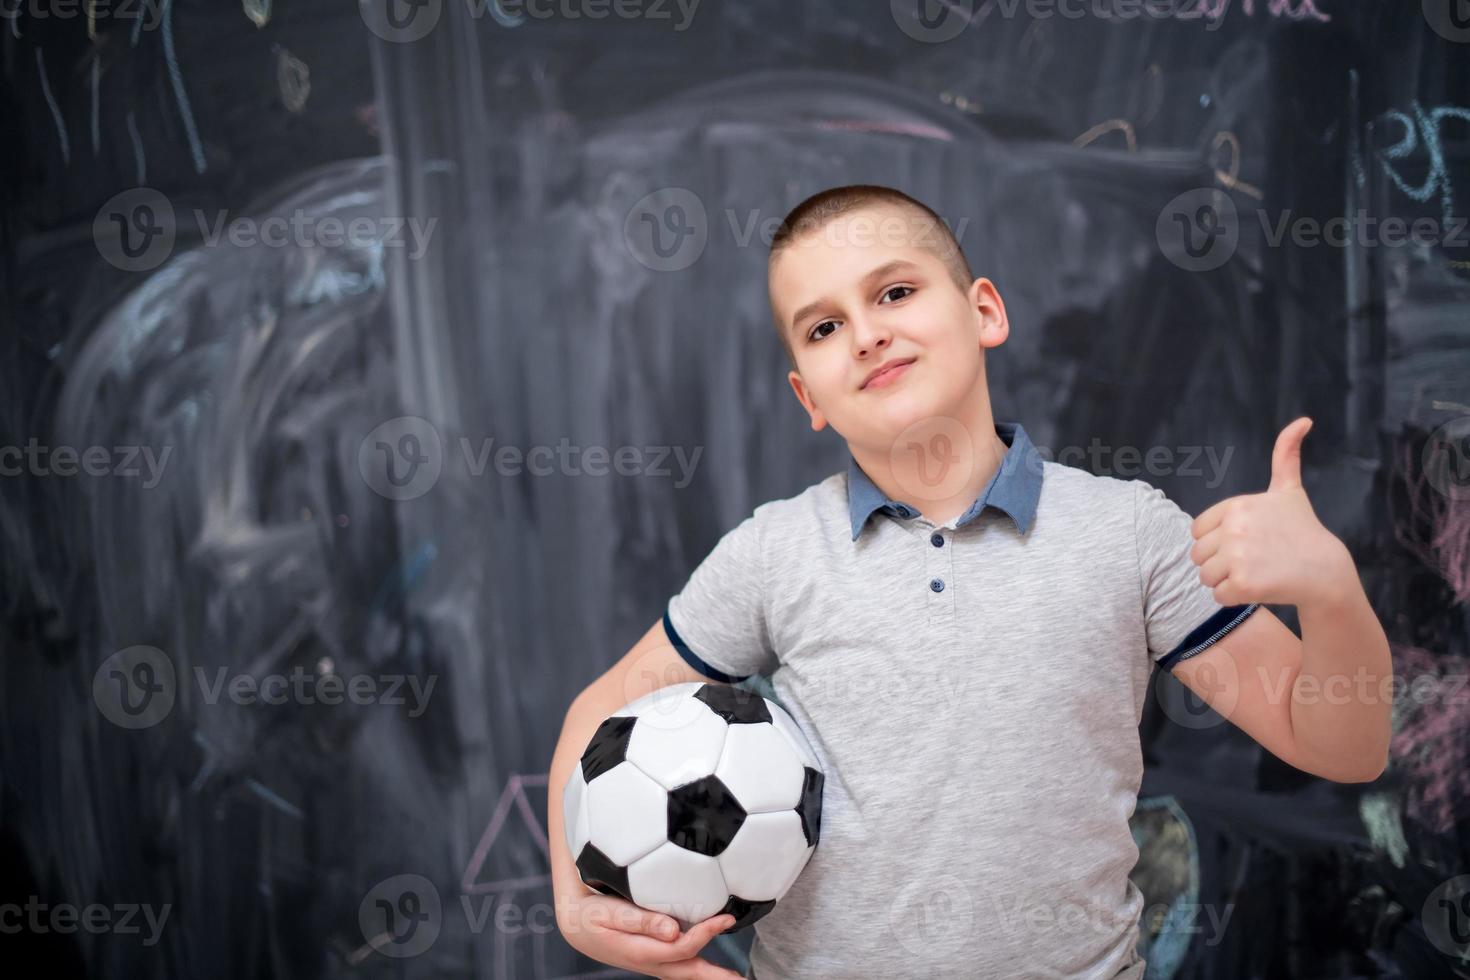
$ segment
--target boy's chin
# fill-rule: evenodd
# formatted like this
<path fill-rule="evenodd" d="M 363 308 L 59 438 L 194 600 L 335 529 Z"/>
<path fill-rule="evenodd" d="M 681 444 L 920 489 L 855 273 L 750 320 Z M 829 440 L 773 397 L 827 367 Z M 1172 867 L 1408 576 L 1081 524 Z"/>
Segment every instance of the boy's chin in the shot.
<path fill-rule="evenodd" d="M 892 397 L 862 405 L 860 424 L 872 437 L 874 444 L 891 444 L 906 437 L 926 432 L 939 423 L 944 428 L 941 420 L 947 419 L 952 415 L 923 393 L 912 394 L 895 392 Z"/>

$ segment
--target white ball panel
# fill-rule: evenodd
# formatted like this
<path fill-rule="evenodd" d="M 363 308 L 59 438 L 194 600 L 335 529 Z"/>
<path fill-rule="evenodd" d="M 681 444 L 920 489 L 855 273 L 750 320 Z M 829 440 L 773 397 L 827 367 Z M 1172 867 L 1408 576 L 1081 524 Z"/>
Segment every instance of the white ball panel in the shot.
<path fill-rule="evenodd" d="M 692 696 L 703 685 L 695 683 L 686 683 L 665 688 L 639 699 L 629 706 L 629 710 L 636 710 L 638 719 L 635 731 L 639 727 L 648 726 L 667 731 L 681 731 L 705 716 L 716 717 L 705 702 Z"/>
<path fill-rule="evenodd" d="M 642 907 L 674 916 L 684 929 L 721 911 L 728 899 L 729 892 L 718 862 L 715 858 L 688 850 L 671 842 L 665 842 L 661 847 L 640 859 L 627 869 L 629 886 L 633 901 Z"/>
<path fill-rule="evenodd" d="M 731 725 L 714 774 L 733 792 L 736 799 L 748 814 L 795 808 L 800 803 L 804 774 L 800 758 L 785 738 L 769 723 Z"/>
<path fill-rule="evenodd" d="M 794 720 L 783 708 L 767 699 L 768 706 L 774 727 L 785 736 L 804 764 L 819 772 L 823 771 L 806 737 Z"/>
<path fill-rule="evenodd" d="M 637 767 L 625 761 L 588 783 L 585 795 L 585 807 L 588 813 L 589 841 L 616 864 L 626 866 L 667 841 L 668 817 L 668 800 L 666 791 Z"/>
<path fill-rule="evenodd" d="M 664 713 L 656 708 L 638 718 L 629 739 L 625 758 L 669 791 L 711 774 L 720 759 L 730 726 L 700 701 L 686 698 L 677 709 Z"/>
<path fill-rule="evenodd" d="M 776 900 L 783 896 L 804 864 L 807 854 L 811 850 L 806 843 L 799 816 L 791 809 L 783 812 L 753 814 L 747 817 L 729 846 L 716 858 L 732 895 L 752 902 Z"/>

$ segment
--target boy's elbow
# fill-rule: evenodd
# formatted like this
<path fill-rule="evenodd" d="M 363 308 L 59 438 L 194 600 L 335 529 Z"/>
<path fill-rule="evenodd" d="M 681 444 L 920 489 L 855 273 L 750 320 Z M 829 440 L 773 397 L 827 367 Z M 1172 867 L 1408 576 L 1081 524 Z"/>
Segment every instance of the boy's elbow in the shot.
<path fill-rule="evenodd" d="M 1382 776 L 1387 769 L 1389 761 L 1388 753 L 1384 752 L 1381 756 L 1376 756 L 1374 764 L 1371 768 L 1365 770 L 1354 782 L 1366 783 L 1375 781 Z"/>
<path fill-rule="evenodd" d="M 1330 781 L 1347 784 L 1360 784 L 1373 782 L 1380 778 L 1387 769 L 1388 761 L 1387 752 L 1379 756 L 1375 756 L 1371 765 L 1361 765 L 1336 768 L 1311 773 Z"/>

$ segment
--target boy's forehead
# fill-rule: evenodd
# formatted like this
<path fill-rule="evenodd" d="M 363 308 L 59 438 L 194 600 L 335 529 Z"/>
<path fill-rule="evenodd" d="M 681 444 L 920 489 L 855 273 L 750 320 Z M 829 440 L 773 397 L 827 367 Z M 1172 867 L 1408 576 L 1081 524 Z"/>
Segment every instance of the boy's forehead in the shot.
<path fill-rule="evenodd" d="M 837 217 L 826 224 L 795 237 L 777 255 L 769 270 L 768 283 L 772 298 L 784 319 L 798 305 L 860 282 L 869 273 L 896 262 L 905 262 L 921 268 L 943 265 L 938 257 L 922 246 L 925 230 L 923 222 L 901 210 L 872 208 Z"/>

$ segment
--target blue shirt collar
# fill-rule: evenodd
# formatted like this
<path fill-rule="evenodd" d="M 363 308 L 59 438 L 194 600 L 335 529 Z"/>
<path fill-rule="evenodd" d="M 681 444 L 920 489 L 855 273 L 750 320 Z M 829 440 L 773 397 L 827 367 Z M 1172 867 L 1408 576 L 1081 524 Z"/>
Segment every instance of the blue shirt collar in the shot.
<path fill-rule="evenodd" d="M 1022 535 L 1026 534 L 1034 520 L 1043 478 L 1043 460 L 1020 423 L 995 422 L 995 430 L 1008 449 L 998 470 L 967 511 L 956 521 L 956 527 L 965 525 L 981 513 L 986 506 L 995 507 L 1009 515 Z M 872 512 L 881 511 L 906 520 L 920 515 L 920 511 L 911 505 L 888 498 L 871 480 L 849 452 L 848 479 L 847 483 L 852 540 L 856 541 Z"/>

